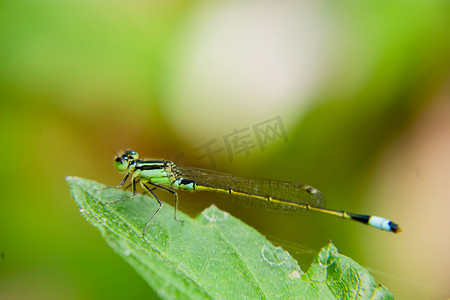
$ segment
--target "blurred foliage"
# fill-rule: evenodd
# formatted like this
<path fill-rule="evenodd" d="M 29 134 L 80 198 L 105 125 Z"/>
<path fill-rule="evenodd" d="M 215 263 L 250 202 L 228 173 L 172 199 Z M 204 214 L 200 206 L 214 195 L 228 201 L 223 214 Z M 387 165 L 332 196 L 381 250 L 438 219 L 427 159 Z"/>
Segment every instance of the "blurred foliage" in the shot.
<path fill-rule="evenodd" d="M 156 297 L 143 280 L 105 245 L 97 232 L 82 219 L 70 197 L 64 179 L 67 174 L 91 178 L 107 184 L 117 183 L 121 178 L 112 168 L 113 152 L 132 147 L 148 157 L 172 159 L 178 157 L 187 165 L 209 167 L 208 162 L 198 158 L 199 141 L 206 141 L 278 116 L 286 123 L 289 142 L 276 141 L 263 151 L 254 149 L 249 156 L 237 155 L 231 164 L 224 151 L 217 159 L 218 168 L 235 174 L 266 177 L 311 184 L 323 192 L 330 208 L 382 215 L 404 224 L 395 218 L 411 204 L 404 200 L 384 199 L 367 203 L 367 192 L 380 158 L 392 142 L 400 139 L 448 82 L 450 44 L 449 39 L 449 5 L 447 1 L 375 2 L 340 1 L 317 4 L 298 2 L 276 5 L 264 0 L 259 4 L 248 2 L 156 1 L 7 1 L 0 2 L 0 96 L 2 100 L 0 113 L 3 166 L 0 176 L 2 195 L 0 213 L 0 299 L 103 299 Z M 412 248 L 399 237 L 325 216 L 292 217 L 256 212 L 214 199 L 215 204 L 268 236 L 316 251 L 331 238 L 341 251 L 361 264 L 383 269 L 388 263 L 404 277 L 411 272 L 388 261 L 393 253 Z M 258 96 L 246 97 L 249 91 L 264 98 L 266 89 L 281 76 L 276 67 L 281 60 L 290 71 L 290 51 L 259 57 L 257 53 L 278 43 L 279 31 L 267 31 L 285 19 L 291 21 L 281 31 L 307 49 L 298 55 L 301 59 L 294 72 L 286 77 L 303 87 L 264 102 Z M 180 208 L 192 215 L 211 204 L 211 200 L 182 192 Z M 381 282 L 401 298 L 410 298 L 423 293 L 388 278 Z M 244 59 L 229 59 L 245 50 L 238 46 L 260 37 Z M 200 37 L 213 40 L 220 45 L 209 53 Z M 303 93 L 304 79 L 315 77 L 314 84 L 308 81 L 308 93 Z M 376 251 L 367 254 L 362 248 L 370 244 Z M 286 42 L 279 49 L 298 48 Z M 255 58 L 254 70 L 244 64 Z M 218 30 L 216 20 L 226 24 Z M 209 86 L 216 97 L 209 97 Z"/>

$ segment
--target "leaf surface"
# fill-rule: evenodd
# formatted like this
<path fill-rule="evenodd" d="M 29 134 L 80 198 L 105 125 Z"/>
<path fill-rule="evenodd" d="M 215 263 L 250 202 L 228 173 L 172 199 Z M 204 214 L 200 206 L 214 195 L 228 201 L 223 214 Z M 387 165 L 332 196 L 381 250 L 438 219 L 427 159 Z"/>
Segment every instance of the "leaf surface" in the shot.
<path fill-rule="evenodd" d="M 296 261 L 282 247 L 276 247 L 254 229 L 214 206 L 207 209 L 193 219 L 179 211 L 178 216 L 183 222 L 174 220 L 172 207 L 166 204 L 150 225 L 144 238 L 140 235 L 149 218 L 158 207 L 156 200 L 139 194 L 133 199 L 129 199 L 105 205 L 108 201 L 129 197 L 131 193 L 116 189 L 105 189 L 104 185 L 85 179 L 74 177 L 67 177 L 72 195 L 86 219 L 100 230 L 107 243 L 131 265 L 162 298 L 197 299 L 224 299 L 249 298 L 254 299 L 295 298 L 384 299 L 393 299 L 393 295 L 384 287 L 377 284 L 371 275 L 358 264 L 349 258 L 338 253 L 336 248 L 331 242 L 320 251 L 307 272 L 303 272 Z"/>

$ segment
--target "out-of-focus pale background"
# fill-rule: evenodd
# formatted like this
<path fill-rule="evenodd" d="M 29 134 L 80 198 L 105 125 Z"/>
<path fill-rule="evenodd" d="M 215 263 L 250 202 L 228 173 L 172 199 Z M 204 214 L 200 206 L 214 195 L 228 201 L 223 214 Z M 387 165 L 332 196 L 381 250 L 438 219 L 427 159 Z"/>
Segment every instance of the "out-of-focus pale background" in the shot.
<path fill-rule="evenodd" d="M 378 282 L 384 284 L 400 299 L 440 299 L 449 297 L 450 267 L 450 155 L 449 6 L 447 1 L 378 1 L 369 3 L 356 1 L 84 1 L 2 1 L 0 5 L 0 129 L 1 133 L 0 268 L 0 299 L 142 299 L 156 296 L 141 278 L 105 244 L 97 230 L 83 219 L 70 196 L 64 177 L 68 175 L 80 176 L 111 185 L 120 182 L 121 176 L 112 168 L 113 152 L 132 147 L 146 157 L 172 159 L 184 165 L 212 168 L 240 175 L 266 177 L 311 184 L 322 191 L 330 208 L 385 216 L 399 222 L 405 231 L 396 235 L 328 216 L 280 216 L 239 207 L 208 195 L 182 194 L 180 208 L 193 216 L 213 202 L 292 251 L 306 270 L 317 250 L 331 239 L 340 251 L 371 270 Z M 258 144 L 255 128 L 278 128 L 283 125 L 287 138 L 275 135 L 263 145 Z M 214 165 L 205 154 L 209 146 L 214 153 Z"/>

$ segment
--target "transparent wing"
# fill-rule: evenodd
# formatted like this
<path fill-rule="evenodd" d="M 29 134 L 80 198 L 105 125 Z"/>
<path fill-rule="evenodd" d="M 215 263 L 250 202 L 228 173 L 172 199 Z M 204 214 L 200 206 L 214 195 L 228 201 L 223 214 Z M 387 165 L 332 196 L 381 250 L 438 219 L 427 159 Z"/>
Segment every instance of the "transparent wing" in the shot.
<path fill-rule="evenodd" d="M 307 191 L 308 185 L 300 184 L 269 179 L 248 177 L 238 177 L 230 174 L 204 169 L 177 166 L 176 170 L 184 179 L 188 179 L 196 181 L 198 185 L 215 188 L 230 189 L 250 195 L 248 196 L 242 196 L 234 194 L 224 193 L 220 193 L 244 206 L 270 211 L 282 214 L 300 214 L 305 213 L 305 209 L 294 205 L 292 202 L 302 204 L 306 204 L 318 207 L 324 207 L 325 202 L 323 197 L 319 190 L 314 194 Z M 250 196 L 252 195 L 275 198 L 283 201 L 283 203 L 273 202 Z"/>

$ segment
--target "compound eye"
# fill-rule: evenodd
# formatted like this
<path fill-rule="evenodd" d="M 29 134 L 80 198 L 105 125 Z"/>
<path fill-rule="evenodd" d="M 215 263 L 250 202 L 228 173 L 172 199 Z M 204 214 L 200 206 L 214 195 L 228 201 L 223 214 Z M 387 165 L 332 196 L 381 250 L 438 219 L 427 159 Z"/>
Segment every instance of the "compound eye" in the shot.
<path fill-rule="evenodd" d="M 120 157 L 117 157 L 114 162 L 114 165 L 116 169 L 120 172 L 121 172 L 125 171 L 128 167 L 128 159 Z"/>

